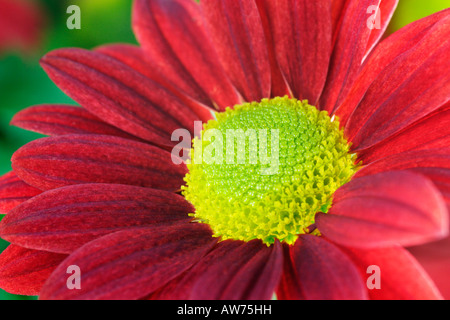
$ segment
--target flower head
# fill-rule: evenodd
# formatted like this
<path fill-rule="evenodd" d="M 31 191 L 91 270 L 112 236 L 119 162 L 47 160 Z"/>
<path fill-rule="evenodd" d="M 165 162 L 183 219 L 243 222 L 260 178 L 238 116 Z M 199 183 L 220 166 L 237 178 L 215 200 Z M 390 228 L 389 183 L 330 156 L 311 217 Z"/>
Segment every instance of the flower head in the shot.
<path fill-rule="evenodd" d="M 24 51 L 29 51 L 36 48 L 41 39 L 43 26 L 44 22 L 43 11 L 38 4 L 31 1 L 21 0 L 0 0 L 0 53 L 12 49 L 20 49 Z"/>
<path fill-rule="evenodd" d="M 0 236 L 12 243 L 0 257 L 0 286 L 17 294 L 39 294 L 46 299 L 271 299 L 275 293 L 279 299 L 441 298 L 440 293 L 419 264 L 402 246 L 419 245 L 448 236 L 449 131 L 450 10 L 446 10 L 414 23 L 378 43 L 398 2 L 393 0 L 332 1 L 278 0 L 135 0 L 133 27 L 141 46 L 109 45 L 92 50 L 62 49 L 46 54 L 41 63 L 52 80 L 84 108 L 60 105 L 36 105 L 17 114 L 12 124 L 52 136 L 31 142 L 17 151 L 12 158 L 13 171 L 2 178 L 0 200 L 6 215 L 0 224 Z M 202 130 L 193 141 L 190 161 L 186 166 L 171 150 L 180 151 L 172 134 L 183 127 L 194 137 L 196 120 L 204 123 Z M 368 288 L 367 271 L 373 265 L 383 270 L 382 289 Z M 67 268 L 78 266 L 82 281 L 80 290 L 67 289 Z M 379 27 L 370 27 L 368 9 L 374 6 L 381 17 Z M 234 149 L 234 141 L 240 136 L 244 147 Z"/>

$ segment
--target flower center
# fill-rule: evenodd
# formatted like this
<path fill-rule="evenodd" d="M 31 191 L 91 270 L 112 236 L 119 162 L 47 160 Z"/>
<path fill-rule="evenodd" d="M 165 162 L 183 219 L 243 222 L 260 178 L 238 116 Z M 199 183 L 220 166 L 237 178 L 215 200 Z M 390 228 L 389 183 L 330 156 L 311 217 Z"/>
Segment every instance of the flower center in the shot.
<path fill-rule="evenodd" d="M 334 192 L 342 185 L 349 181 L 356 171 L 354 155 L 349 153 L 349 144 L 340 129 L 338 121 L 333 121 L 326 111 L 321 111 L 304 101 L 280 97 L 269 100 L 265 99 L 258 103 L 248 103 L 229 108 L 225 112 L 216 114 L 216 119 L 205 123 L 201 138 L 195 138 L 188 167 L 189 171 L 185 178 L 186 184 L 183 188 L 183 196 L 194 205 L 196 211 L 193 215 L 199 223 L 207 223 L 212 229 L 215 235 L 223 240 L 230 239 L 249 241 L 258 238 L 270 246 L 276 239 L 289 244 L 294 243 L 299 234 L 305 233 L 305 228 L 313 224 L 316 212 L 327 212 L 331 205 Z"/>

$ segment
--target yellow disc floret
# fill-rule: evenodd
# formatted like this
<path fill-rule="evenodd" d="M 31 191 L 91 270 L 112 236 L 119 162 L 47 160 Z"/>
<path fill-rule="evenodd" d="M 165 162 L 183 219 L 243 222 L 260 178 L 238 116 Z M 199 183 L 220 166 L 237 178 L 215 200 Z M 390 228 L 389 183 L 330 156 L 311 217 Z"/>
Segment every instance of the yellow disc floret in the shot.
<path fill-rule="evenodd" d="M 209 224 L 215 235 L 223 240 L 230 239 L 249 241 L 258 238 L 270 246 L 276 239 L 292 244 L 300 234 L 304 233 L 304 229 L 314 223 L 314 217 L 317 212 L 327 212 L 331 204 L 334 192 L 341 186 L 350 180 L 356 171 L 354 155 L 349 153 L 349 144 L 345 138 L 337 120 L 333 121 L 325 111 L 320 111 L 306 101 L 285 98 L 264 99 L 259 103 L 249 103 L 229 108 L 225 112 L 216 114 L 216 120 L 209 121 L 204 127 L 201 138 L 194 139 L 194 144 L 188 166 L 189 172 L 185 177 L 186 185 L 183 189 L 183 196 L 194 205 L 196 211 L 192 214 L 198 222 Z"/>

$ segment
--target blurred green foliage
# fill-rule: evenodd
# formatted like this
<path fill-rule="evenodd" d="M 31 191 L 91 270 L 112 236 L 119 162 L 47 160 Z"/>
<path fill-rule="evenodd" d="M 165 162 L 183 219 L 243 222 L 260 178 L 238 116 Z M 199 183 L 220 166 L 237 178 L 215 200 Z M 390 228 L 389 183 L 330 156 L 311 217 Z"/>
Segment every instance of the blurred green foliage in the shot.
<path fill-rule="evenodd" d="M 39 58 L 47 52 L 57 48 L 66 47 L 73 47 L 92 48 L 107 43 L 116 42 L 137 43 L 131 31 L 131 0 L 36 0 L 43 5 L 47 15 L 47 23 L 44 43 L 39 51 L 31 56 L 24 56 L 17 53 L 11 53 L 0 58 L 0 175 L 11 170 L 10 163 L 11 156 L 15 150 L 29 141 L 36 139 L 40 135 L 9 126 L 10 121 L 15 113 L 29 106 L 44 103 L 64 103 L 75 104 L 72 100 L 63 94 L 51 81 L 39 65 Z M 413 21 L 450 6 L 450 0 L 400 0 L 399 6 L 392 23 L 391 32 Z M 78 5 L 81 9 L 81 30 L 69 30 L 66 26 L 66 20 L 69 16 L 66 12 L 67 7 L 73 4 Z M 0 299 L 36 299 L 33 297 L 22 297 L 9 294 L 0 289 Z M 0 239 L 0 252 L 6 248 L 7 243 Z"/>

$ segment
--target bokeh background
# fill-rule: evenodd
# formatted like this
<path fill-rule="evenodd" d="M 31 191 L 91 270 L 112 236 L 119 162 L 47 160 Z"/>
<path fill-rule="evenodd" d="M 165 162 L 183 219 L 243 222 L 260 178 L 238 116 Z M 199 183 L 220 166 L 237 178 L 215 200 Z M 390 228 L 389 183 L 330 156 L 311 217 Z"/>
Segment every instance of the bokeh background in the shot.
<path fill-rule="evenodd" d="M 15 150 L 30 141 L 40 137 L 38 134 L 34 134 L 8 125 L 15 113 L 29 106 L 45 103 L 61 103 L 76 104 L 66 96 L 53 84 L 39 65 L 39 59 L 47 52 L 57 48 L 66 47 L 79 47 L 89 49 L 103 44 L 115 42 L 137 43 L 131 30 L 131 12 L 132 0 L 21 0 L 35 3 L 40 6 L 44 16 L 44 26 L 42 32 L 42 38 L 38 47 L 33 50 L 22 50 L 12 49 L 0 53 L 0 176 L 11 170 L 10 159 Z M 400 0 L 399 6 L 387 33 L 391 33 L 409 23 L 446 8 L 450 7 L 450 0 Z M 81 9 L 81 30 L 69 30 L 66 26 L 66 21 L 69 16 L 66 12 L 67 8 L 73 4 L 78 5 Z M 31 299 L 36 298 L 12 295 L 0 289 L 0 300 Z M 9 244 L 0 239 L 0 253 Z"/>

